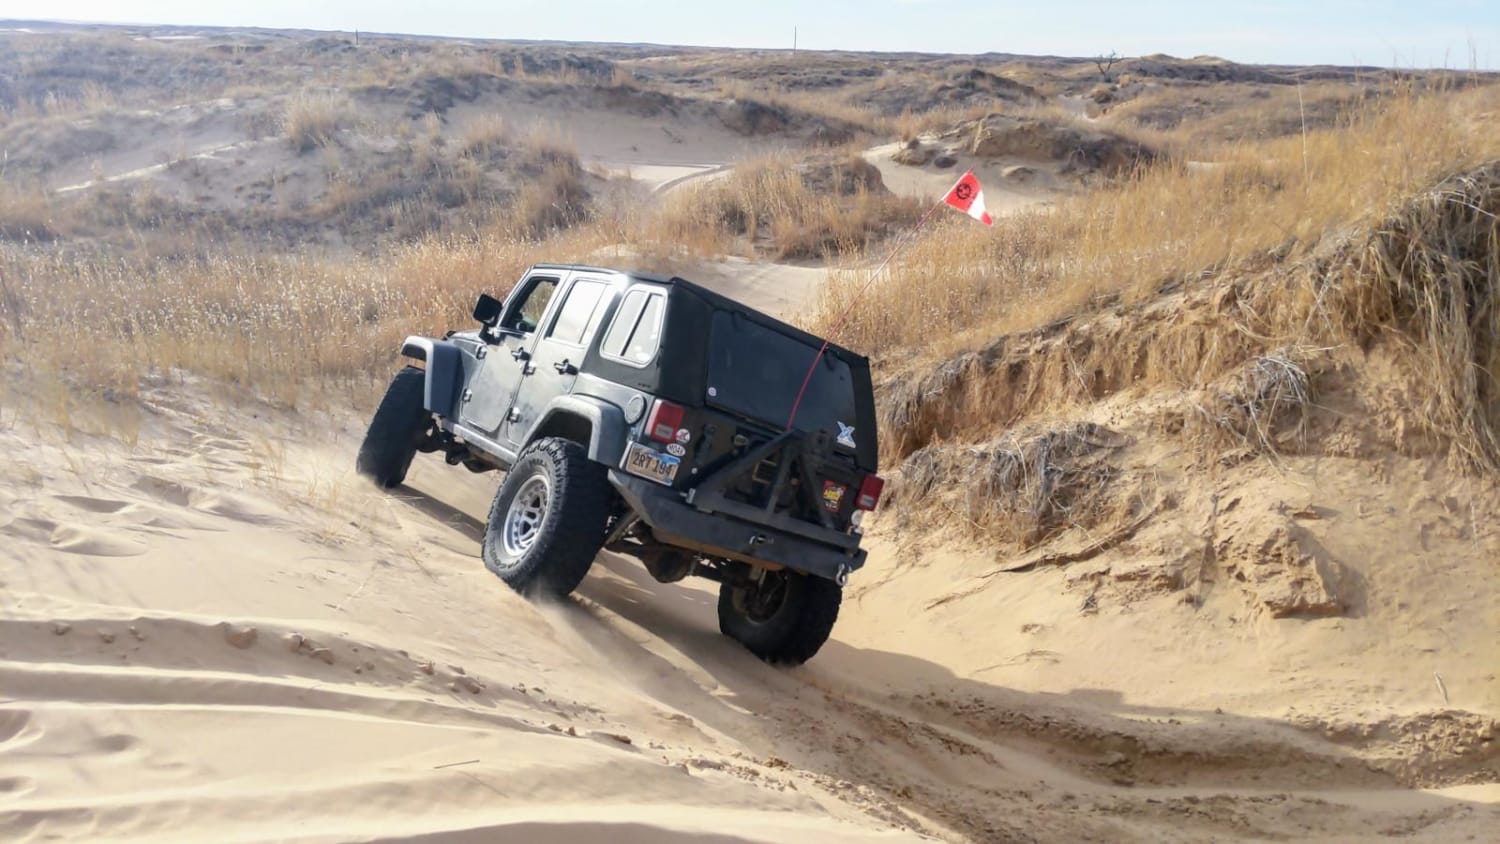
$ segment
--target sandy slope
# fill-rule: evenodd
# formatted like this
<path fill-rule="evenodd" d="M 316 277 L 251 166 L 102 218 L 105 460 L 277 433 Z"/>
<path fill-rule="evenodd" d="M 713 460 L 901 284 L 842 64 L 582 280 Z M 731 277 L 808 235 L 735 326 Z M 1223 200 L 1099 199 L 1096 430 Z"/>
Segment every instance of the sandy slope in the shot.
<path fill-rule="evenodd" d="M 984 157 L 955 153 L 953 165 L 941 168 L 931 164 L 916 166 L 899 163 L 892 158 L 904 146 L 898 142 L 873 147 L 865 151 L 864 157 L 879 170 L 886 186 L 894 193 L 936 202 L 944 196 L 966 170 L 973 170 L 983 186 L 987 210 L 996 215 L 1005 215 L 1050 204 L 1069 190 L 1058 173 L 1061 162 Z"/>
<path fill-rule="evenodd" d="M 423 465 L 416 489 L 380 496 L 347 476 L 343 446 L 319 453 L 297 446 L 298 431 L 210 422 L 174 397 L 155 405 L 146 440 L 133 450 L 93 441 L 41 448 L 14 432 L 4 436 L 12 461 L 1 493 L 0 738 L 0 838 L 115 836 L 145 840 L 343 839 L 502 829 L 535 840 L 605 834 L 613 840 L 673 840 L 672 833 L 722 840 L 872 840 L 886 835 L 858 804 L 885 805 L 866 789 L 782 765 L 760 754 L 757 723 L 703 672 L 682 673 L 689 660 L 605 607 L 635 601 L 638 577 L 618 561 L 605 561 L 581 604 L 534 608 L 502 589 L 474 561 L 474 513 L 482 514 L 492 480 Z M 742 672 L 762 672 L 715 638 L 713 647 Z"/>
<path fill-rule="evenodd" d="M 251 403 L 230 414 L 206 386 L 175 381 L 146 388 L 135 446 L 78 435 L 70 445 L 19 424 L 0 434 L 6 453 L 0 511 L 0 840 L 105 837 L 137 840 L 390 839 L 430 835 L 485 841 L 502 832 L 527 840 L 953 840 L 1214 840 L 1312 835 L 1350 841 L 1395 831 L 1426 841 L 1485 837 L 1500 819 L 1492 791 L 1406 791 L 1342 744 L 1230 703 L 1222 713 L 1170 704 L 1172 691 L 1146 696 L 1108 670 L 1051 684 L 1078 688 L 1065 694 L 1031 692 L 1011 674 L 998 684 L 977 668 L 986 620 L 1011 628 L 1006 605 L 972 608 L 965 621 L 918 606 L 946 572 L 931 564 L 915 581 L 886 545 L 859 581 L 830 646 L 808 667 L 783 671 L 762 665 L 716 631 L 712 593 L 703 586 L 659 585 L 630 560 L 603 554 L 574 602 L 534 607 L 509 592 L 477 563 L 476 545 L 495 480 L 422 458 L 408 486 L 386 496 L 348 472 L 361 423 L 345 414 L 290 413 Z M 1202 684 L 1232 684 L 1236 666 L 1195 663 Z"/>
<path fill-rule="evenodd" d="M 158 189 L 207 202 L 208 185 L 233 193 L 242 192 L 270 175 L 295 169 L 314 153 L 297 152 L 277 128 L 282 102 L 264 98 L 233 99 L 227 98 L 178 105 L 164 110 L 109 113 L 74 121 L 73 131 L 105 133 L 113 139 L 103 151 L 73 151 L 65 137 L 45 150 L 60 161 L 43 175 L 46 186 L 59 193 L 71 193 L 109 183 L 148 180 Z M 513 93 L 485 95 L 447 110 L 438 128 L 447 143 L 457 143 L 473 122 L 499 117 L 520 133 L 537 129 L 574 145 L 582 163 L 618 175 L 627 175 L 657 190 L 706 174 L 751 155 L 797 145 L 794 138 L 749 138 L 699 114 L 685 116 L 670 112 L 649 116 L 593 102 L 581 102 L 563 92 L 544 97 Z M 366 135 L 373 148 L 386 151 L 398 142 L 382 134 L 382 127 L 398 126 L 409 117 L 402 102 L 362 102 L 363 129 L 344 131 L 341 136 Z"/>

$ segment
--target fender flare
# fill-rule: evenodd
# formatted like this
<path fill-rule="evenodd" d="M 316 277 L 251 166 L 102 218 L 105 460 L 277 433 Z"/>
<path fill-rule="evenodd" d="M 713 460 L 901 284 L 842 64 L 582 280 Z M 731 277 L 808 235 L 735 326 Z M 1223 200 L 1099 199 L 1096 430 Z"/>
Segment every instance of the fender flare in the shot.
<path fill-rule="evenodd" d="M 570 415 L 579 417 L 589 422 L 591 431 L 587 445 L 589 459 L 611 466 L 617 466 L 625 449 L 629 428 L 621 408 L 611 403 L 590 396 L 562 395 L 550 401 L 537 422 L 528 433 L 526 441 L 528 446 L 550 422 L 560 415 Z"/>
<path fill-rule="evenodd" d="M 458 385 L 462 374 L 461 350 L 450 341 L 418 336 L 408 336 L 403 343 L 401 356 L 426 362 L 426 373 L 424 393 L 424 406 L 429 411 L 442 416 L 452 416 L 456 405 Z"/>

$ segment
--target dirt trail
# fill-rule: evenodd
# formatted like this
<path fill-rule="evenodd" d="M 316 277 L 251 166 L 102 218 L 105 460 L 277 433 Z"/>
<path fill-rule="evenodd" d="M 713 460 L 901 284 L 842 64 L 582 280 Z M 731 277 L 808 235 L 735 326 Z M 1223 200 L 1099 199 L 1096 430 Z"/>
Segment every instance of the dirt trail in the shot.
<path fill-rule="evenodd" d="M 63 194 L 84 190 L 102 184 L 140 179 L 156 175 L 189 161 L 213 161 L 224 153 L 245 151 L 267 141 L 261 140 L 247 140 L 230 143 L 213 145 L 161 163 L 101 174 L 86 181 L 61 186 L 54 189 L 54 193 Z"/>
<path fill-rule="evenodd" d="M 880 171 L 884 183 L 893 193 L 933 202 L 940 200 L 966 170 L 973 170 L 983 186 L 987 211 L 995 215 L 1004 216 L 1050 205 L 1071 190 L 1060 175 L 1061 163 L 1007 158 L 977 157 L 953 148 L 940 167 L 934 160 L 921 165 L 902 164 L 897 159 L 905 146 L 900 143 L 889 143 L 867 149 L 862 156 Z"/>
<path fill-rule="evenodd" d="M 924 636 L 909 650 L 858 644 L 880 602 L 852 599 L 834 639 L 815 662 L 793 671 L 766 667 L 717 632 L 713 593 L 702 585 L 657 585 L 630 559 L 603 554 L 574 601 L 536 606 L 518 599 L 479 566 L 475 552 L 495 480 L 421 458 L 407 487 L 382 495 L 348 472 L 361 421 L 312 413 L 290 414 L 252 405 L 230 415 L 202 384 L 165 383 L 146 389 L 137 445 L 79 436 L 68 446 L 18 428 L 0 435 L 10 460 L 0 498 L 0 837 L 17 840 L 96 835 L 139 840 L 263 839 L 296 829 L 299 840 L 388 839 L 432 833 L 510 834 L 548 841 L 603 834 L 614 840 L 751 840 L 1196 841 L 1306 836 L 1353 840 L 1396 832 L 1431 841 L 1483 837 L 1500 818 L 1491 793 L 1410 791 L 1325 735 L 1257 717 L 1127 705 L 1115 696 L 1022 693 L 955 675 L 929 647 L 963 648 L 965 643 Z M 864 577 L 876 585 L 891 561 L 878 553 Z"/>

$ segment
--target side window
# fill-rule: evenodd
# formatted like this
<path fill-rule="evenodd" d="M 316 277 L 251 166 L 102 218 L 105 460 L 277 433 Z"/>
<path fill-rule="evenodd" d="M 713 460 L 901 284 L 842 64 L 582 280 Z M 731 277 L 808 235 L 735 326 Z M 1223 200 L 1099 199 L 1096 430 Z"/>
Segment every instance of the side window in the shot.
<path fill-rule="evenodd" d="M 641 318 L 626 348 L 624 356 L 627 360 L 643 365 L 649 363 L 655 356 L 661 334 L 662 312 L 665 300 L 663 296 L 654 294 L 649 297 Z"/>
<path fill-rule="evenodd" d="M 556 319 L 547 335 L 550 338 L 574 345 L 583 345 L 583 340 L 592 317 L 607 287 L 605 283 L 583 280 L 578 280 L 573 283 L 563 302 Z"/>
<path fill-rule="evenodd" d="M 662 319 L 666 297 L 660 293 L 638 288 L 627 292 L 601 345 L 601 355 L 637 366 L 649 364 L 656 354 L 662 328 Z"/>
<path fill-rule="evenodd" d="M 600 350 L 603 355 L 616 358 L 623 358 L 625 348 L 640 318 L 648 294 L 644 290 L 637 289 L 627 292 L 602 343 Z"/>
<path fill-rule="evenodd" d="M 499 328 L 524 334 L 534 333 L 558 286 L 558 278 L 534 278 L 529 287 L 520 294 L 521 298 L 507 309 L 507 314 Z"/>

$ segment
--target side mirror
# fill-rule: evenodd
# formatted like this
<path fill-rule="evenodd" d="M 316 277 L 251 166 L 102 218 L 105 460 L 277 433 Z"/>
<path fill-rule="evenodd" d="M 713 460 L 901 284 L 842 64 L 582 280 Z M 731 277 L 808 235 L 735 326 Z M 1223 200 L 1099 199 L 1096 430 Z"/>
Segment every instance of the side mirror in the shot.
<path fill-rule="evenodd" d="M 488 294 L 481 294 L 474 307 L 473 316 L 475 320 L 486 326 L 492 326 L 497 324 L 503 310 L 503 303 Z"/>

